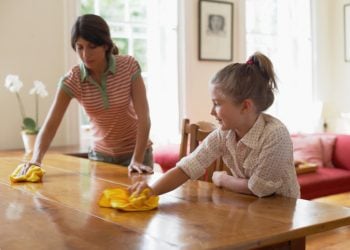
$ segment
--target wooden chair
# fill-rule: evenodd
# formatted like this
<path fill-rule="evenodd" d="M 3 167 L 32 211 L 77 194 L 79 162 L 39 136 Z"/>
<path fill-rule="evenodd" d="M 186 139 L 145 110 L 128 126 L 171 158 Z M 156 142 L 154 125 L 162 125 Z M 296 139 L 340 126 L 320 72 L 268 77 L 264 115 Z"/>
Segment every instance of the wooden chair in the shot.
<path fill-rule="evenodd" d="M 189 119 L 185 118 L 184 120 L 183 118 L 182 125 L 181 138 L 179 156 L 179 160 L 181 159 L 189 153 L 189 143 L 190 127 L 190 123 Z"/>
<path fill-rule="evenodd" d="M 182 122 L 181 144 L 180 145 L 179 159 L 194 151 L 199 144 L 201 142 L 217 127 L 213 124 L 208 122 L 204 122 L 190 123 L 189 119 L 185 118 Z M 203 176 L 199 178 L 200 180 L 209 181 L 211 182 L 212 178 L 213 171 L 220 171 L 224 169 L 223 161 L 220 157 L 208 167 L 206 172 Z"/>

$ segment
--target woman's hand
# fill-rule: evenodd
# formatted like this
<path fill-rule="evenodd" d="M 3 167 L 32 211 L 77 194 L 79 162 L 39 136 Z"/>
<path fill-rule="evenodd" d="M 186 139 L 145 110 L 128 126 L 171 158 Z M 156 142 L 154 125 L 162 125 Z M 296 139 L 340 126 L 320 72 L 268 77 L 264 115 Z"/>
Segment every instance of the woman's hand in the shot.
<path fill-rule="evenodd" d="M 216 171 L 213 173 L 212 180 L 214 184 L 215 185 L 219 187 L 223 186 L 222 185 L 222 180 L 225 175 L 227 175 L 227 172 L 225 171 Z"/>
<path fill-rule="evenodd" d="M 129 186 L 128 190 L 130 194 L 134 194 L 135 192 L 135 195 L 139 195 L 143 190 L 147 188 L 150 189 L 149 196 L 150 196 L 154 195 L 154 191 L 152 189 L 147 183 L 146 181 L 140 181 L 133 184 L 134 185 Z"/>
<path fill-rule="evenodd" d="M 138 172 L 140 174 L 146 173 L 148 174 L 152 174 L 153 172 L 153 168 L 150 167 L 134 161 L 133 162 L 132 161 L 128 167 L 128 171 L 129 175 L 130 176 L 132 172 Z"/>
<path fill-rule="evenodd" d="M 39 163 L 26 162 L 22 168 L 18 173 L 17 176 L 19 176 L 26 175 L 26 174 L 28 171 L 30 167 L 34 165 L 35 166 L 41 167 L 41 164 Z"/>

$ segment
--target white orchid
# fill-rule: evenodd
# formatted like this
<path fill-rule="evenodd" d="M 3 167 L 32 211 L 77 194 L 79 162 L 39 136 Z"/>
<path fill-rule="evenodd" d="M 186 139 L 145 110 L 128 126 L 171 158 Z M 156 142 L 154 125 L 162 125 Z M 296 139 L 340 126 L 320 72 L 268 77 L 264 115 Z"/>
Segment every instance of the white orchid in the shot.
<path fill-rule="evenodd" d="M 23 85 L 22 81 L 20 80 L 18 75 L 11 75 L 11 74 L 7 76 L 5 80 L 5 87 L 9 89 L 9 91 L 13 93 L 18 92 L 19 92 Z"/>
<path fill-rule="evenodd" d="M 34 87 L 30 90 L 29 94 L 31 95 L 35 94 L 35 100 L 36 118 L 35 120 L 29 117 L 26 117 L 23 104 L 19 94 L 20 89 L 24 86 L 22 82 L 17 75 L 11 75 L 11 74 L 5 77 L 5 86 L 10 92 L 15 93 L 19 104 L 20 110 L 23 120 L 22 128 L 26 133 L 33 134 L 37 134 L 39 129 L 38 124 L 39 104 L 38 96 L 43 97 L 47 97 L 48 93 L 45 86 L 41 81 L 35 80 L 34 83 Z"/>
<path fill-rule="evenodd" d="M 40 96 L 41 97 L 45 97 L 49 94 L 48 93 L 46 89 L 46 86 L 40 81 L 36 80 L 33 82 L 34 86 L 30 91 L 29 94 L 31 95 L 35 94 Z"/>

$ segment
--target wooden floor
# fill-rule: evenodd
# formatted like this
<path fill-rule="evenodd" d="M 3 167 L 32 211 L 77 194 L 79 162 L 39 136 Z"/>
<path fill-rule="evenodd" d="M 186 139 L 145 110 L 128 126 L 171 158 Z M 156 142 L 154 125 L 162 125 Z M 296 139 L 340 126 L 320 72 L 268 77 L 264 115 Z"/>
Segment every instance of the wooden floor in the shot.
<path fill-rule="evenodd" d="M 337 250 L 350 249 L 350 226 L 345 226 L 347 227 L 343 227 L 323 233 L 316 234 L 311 236 L 308 236 L 306 240 L 306 250 L 320 250 L 318 249 L 327 250 Z M 315 199 L 315 201 L 328 203 L 341 206 L 350 207 L 350 192 L 342 194 L 336 195 Z"/>

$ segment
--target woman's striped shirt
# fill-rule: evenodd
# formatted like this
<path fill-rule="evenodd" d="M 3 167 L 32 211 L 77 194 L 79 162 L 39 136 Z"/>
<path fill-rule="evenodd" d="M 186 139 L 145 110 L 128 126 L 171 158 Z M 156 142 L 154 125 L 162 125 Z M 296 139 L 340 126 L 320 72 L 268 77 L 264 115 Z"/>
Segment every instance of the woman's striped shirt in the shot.
<path fill-rule="evenodd" d="M 74 98 L 82 105 L 90 119 L 93 141 L 92 149 L 100 153 L 111 156 L 119 156 L 125 154 L 132 153 L 136 144 L 137 122 L 137 116 L 134 109 L 131 96 L 131 88 L 134 79 L 140 75 L 141 71 L 138 63 L 132 56 L 119 55 L 109 57 L 108 69 L 102 76 L 101 85 L 93 80 L 83 63 L 74 67 L 62 80 L 60 86 L 67 94 Z"/>

